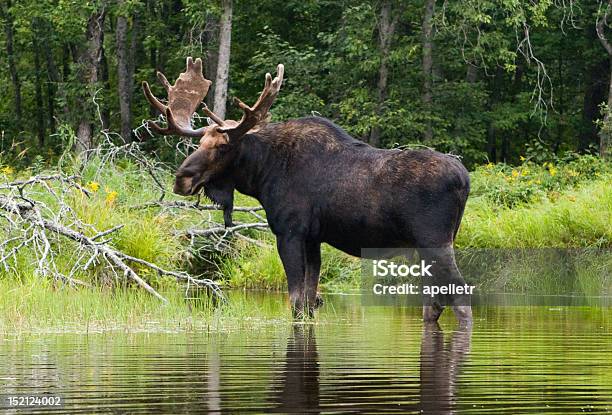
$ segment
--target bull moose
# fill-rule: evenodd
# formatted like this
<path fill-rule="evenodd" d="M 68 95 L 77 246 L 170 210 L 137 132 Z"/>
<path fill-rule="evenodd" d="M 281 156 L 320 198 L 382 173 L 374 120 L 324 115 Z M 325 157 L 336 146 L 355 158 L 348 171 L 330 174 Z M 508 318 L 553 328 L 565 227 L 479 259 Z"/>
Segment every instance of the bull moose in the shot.
<path fill-rule="evenodd" d="M 167 106 L 154 97 L 147 82 L 143 82 L 143 89 L 149 103 L 166 117 L 167 126 L 163 127 L 152 121 L 148 123 L 156 133 L 200 138 L 199 147 L 183 161 L 176 173 L 174 192 L 182 196 L 197 195 L 202 189 L 205 195 L 223 208 L 225 225 L 231 225 L 234 189 L 257 199 L 265 210 L 270 228 L 276 237 L 277 247 L 287 278 L 290 302 L 295 316 L 310 316 L 321 303 L 317 290 L 321 263 L 321 244 L 326 243 L 351 255 L 360 256 L 361 249 L 366 247 L 415 248 L 437 268 L 438 274 L 445 275 L 445 280 L 461 285 L 465 283 L 455 263 L 453 243 L 459 227 L 469 192 L 469 176 L 467 170 L 455 157 L 430 150 L 379 149 L 353 138 L 329 120 L 319 117 L 307 117 L 269 124 L 269 111 L 283 83 L 284 65 L 278 65 L 276 78 L 266 73 L 265 86 L 253 107 L 234 99 L 244 114 L 239 121 L 221 119 L 203 104 L 203 111 L 211 121 L 210 125 L 194 130 L 191 118 L 212 84 L 202 75 L 202 60 L 188 57 L 186 69 L 172 86 L 160 71 L 157 75 L 169 95 Z M 454 297 L 444 300 L 439 298 L 423 306 L 424 321 L 436 321 L 446 305 L 450 305 L 459 321 L 470 324 L 472 317 L 470 306 Z"/>

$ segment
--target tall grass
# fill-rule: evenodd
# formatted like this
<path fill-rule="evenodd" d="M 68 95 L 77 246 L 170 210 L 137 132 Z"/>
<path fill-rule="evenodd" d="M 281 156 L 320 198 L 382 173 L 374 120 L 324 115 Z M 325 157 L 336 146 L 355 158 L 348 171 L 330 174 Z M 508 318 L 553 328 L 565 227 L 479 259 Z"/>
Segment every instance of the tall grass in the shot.
<path fill-rule="evenodd" d="M 527 160 L 522 166 L 488 165 L 477 168 L 472 174 L 473 191 L 468 203 L 456 243 L 458 248 L 612 247 L 612 176 L 609 163 L 587 156 L 553 164 L 536 165 Z M 123 228 L 112 236 L 114 246 L 130 255 L 154 262 L 168 269 L 187 269 L 202 276 L 215 278 L 226 286 L 254 289 L 284 290 L 286 286 L 284 271 L 271 234 L 254 233 L 249 236 L 261 239 L 257 245 L 236 238 L 232 250 L 198 259 L 181 233 L 187 227 L 209 227 L 211 219 L 222 223 L 221 213 L 133 207 L 159 198 L 159 189 L 147 173 L 126 159 L 106 166 L 93 159 L 82 172 L 82 182 L 93 194 L 89 198 L 77 192 L 70 195 L 69 204 L 83 221 L 102 231 L 123 223 Z M 98 328 L 157 325 L 168 328 L 188 324 L 206 324 L 223 319 L 234 325 L 247 315 L 267 314 L 271 307 L 261 309 L 239 301 L 221 312 L 213 307 L 193 307 L 175 281 L 138 269 L 149 282 L 166 293 L 171 303 L 164 307 L 147 294 L 126 283 L 118 283 L 101 267 L 73 276 L 93 284 L 94 288 L 73 289 L 53 280 L 46 281 L 34 275 L 33 254 L 26 248 L 19 252 L 14 269 L 0 268 L 0 326 L 9 331 L 19 327 L 41 327 L 47 324 Z M 359 286 L 360 277 L 359 261 L 324 244 L 321 277 L 322 290 L 345 291 Z M 74 259 L 75 245 L 57 238 L 62 253 L 56 259 L 60 271 L 68 271 Z M 0 182 L 28 176 L 32 171 L 16 172 L 0 160 Z M 237 193 L 235 205 L 257 206 L 257 201 Z M 596 292 L 598 281 L 591 281 L 587 275 L 581 278 L 585 291 Z M 521 287 L 530 285 L 524 273 L 521 281 L 511 281 L 511 274 L 504 283 Z M 267 315 L 286 319 L 288 310 L 284 306 Z M 168 172 L 159 172 L 167 189 L 171 187 L 172 175 Z M 235 221 L 245 221 L 246 214 L 235 212 Z M 50 206 L 55 202 L 41 190 L 40 194 Z M 0 241 L 5 239 L 4 228 L 0 227 Z M 175 197 L 167 193 L 166 201 Z"/>
<path fill-rule="evenodd" d="M 164 305 L 147 293 L 134 287 L 118 287 L 72 288 L 56 285 L 52 282 L 32 277 L 18 282 L 8 279 L 0 279 L 0 333 L 13 335 L 21 333 L 76 332 L 80 333 L 124 330 L 133 331 L 147 331 L 226 330 L 234 328 L 247 329 L 257 326 L 291 320 L 291 313 L 285 303 L 274 299 L 249 296 L 248 301 L 238 293 L 229 293 L 229 302 L 219 303 L 205 293 L 190 294 L 186 295 L 185 290 L 171 288 L 162 292 L 170 303 Z"/>
<path fill-rule="evenodd" d="M 526 248 L 549 247 L 612 247 L 612 181 L 609 175 L 600 179 L 582 184 L 578 187 L 559 193 L 554 193 L 532 204 L 522 204 L 514 208 L 501 206 L 490 200 L 486 195 L 476 196 L 469 199 L 463 220 L 455 246 L 462 248 Z"/>
<path fill-rule="evenodd" d="M 233 255 L 223 260 L 220 266 L 220 270 L 224 282 L 231 287 L 239 287 L 255 289 L 272 289 L 277 290 L 286 288 L 286 281 L 282 263 L 273 244 L 271 243 L 266 247 L 241 244 Z M 326 290 L 340 291 L 355 287 L 360 275 L 359 261 L 355 258 L 341 252 L 325 244 L 322 248 L 321 284 Z"/>

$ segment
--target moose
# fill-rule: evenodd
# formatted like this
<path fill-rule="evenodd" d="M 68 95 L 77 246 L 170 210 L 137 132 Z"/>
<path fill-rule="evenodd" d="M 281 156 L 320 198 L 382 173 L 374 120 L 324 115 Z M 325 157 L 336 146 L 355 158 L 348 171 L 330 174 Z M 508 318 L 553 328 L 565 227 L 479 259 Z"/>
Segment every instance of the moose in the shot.
<path fill-rule="evenodd" d="M 150 104 L 166 117 L 166 127 L 149 120 L 150 129 L 160 134 L 199 138 L 199 147 L 184 160 L 176 172 L 174 192 L 185 197 L 203 193 L 223 209 L 225 226 L 231 226 L 234 190 L 257 199 L 264 208 L 286 275 L 291 306 L 295 317 L 310 317 L 322 303 L 318 290 L 321 261 L 321 244 L 326 243 L 353 256 L 361 256 L 362 247 L 415 248 L 421 257 L 434 264 L 437 274 L 444 276 L 444 281 L 462 285 L 466 284 L 456 265 L 453 247 L 470 188 L 468 171 L 457 158 L 431 150 L 378 149 L 352 137 L 332 122 L 322 117 L 307 117 L 275 123 L 269 122 L 269 111 L 283 83 L 284 66 L 278 64 L 276 77 L 266 74 L 264 88 L 254 105 L 249 106 L 237 98 L 233 99 L 243 113 L 240 120 L 221 119 L 202 103 L 212 82 L 203 76 L 201 60 L 188 57 L 186 69 L 172 86 L 160 71 L 156 74 L 168 93 L 167 105 L 153 95 L 147 82 L 143 82 L 143 91 Z M 460 296 L 439 296 L 423 305 L 423 319 L 427 322 L 436 322 L 446 305 L 450 306 L 461 323 L 472 324 L 471 306 Z M 195 129 L 192 124 L 192 116 L 201 104 L 210 125 Z"/>

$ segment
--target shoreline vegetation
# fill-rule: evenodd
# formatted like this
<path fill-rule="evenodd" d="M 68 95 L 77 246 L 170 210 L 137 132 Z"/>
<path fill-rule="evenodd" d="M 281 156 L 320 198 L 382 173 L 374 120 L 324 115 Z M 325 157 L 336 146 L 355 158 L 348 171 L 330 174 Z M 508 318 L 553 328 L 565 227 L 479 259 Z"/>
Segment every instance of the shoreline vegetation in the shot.
<path fill-rule="evenodd" d="M 81 165 L 73 159 L 56 168 L 34 166 L 28 170 L 16 171 L 7 160 L 0 159 L 0 197 L 9 194 L 7 184 L 47 175 L 77 176 L 78 183 L 85 191 L 74 188 L 67 192 L 53 193 L 61 186 L 52 180 L 33 184 L 27 193 L 43 204 L 42 215 L 57 217 L 57 208 L 65 205 L 80 222 L 105 235 L 108 245 L 130 257 L 153 263 L 161 269 L 188 274 L 198 279 L 213 279 L 225 289 L 285 290 L 285 278 L 272 236 L 265 227 L 265 213 L 253 199 L 236 193 L 234 219 L 237 229 L 230 233 L 222 228 L 222 214 L 203 200 L 198 203 L 166 193 L 160 202 L 160 188 L 171 188 L 172 173 L 151 162 L 143 168 L 143 162 L 125 157 L 103 157 L 97 154 Z M 4 224 L 0 229 L 0 293 L 0 332 L 25 331 L 53 327 L 77 327 L 79 331 L 111 330 L 120 327 L 149 327 L 161 321 L 160 326 L 207 329 L 241 325 L 255 316 L 266 316 L 277 321 L 289 319 L 289 313 L 276 308 L 248 305 L 249 301 L 233 301 L 218 309 L 210 304 L 216 300 L 173 276 L 129 260 L 125 261 L 144 280 L 169 300 L 165 307 L 155 298 L 99 261 L 88 267 L 75 268 L 75 244 L 58 237 L 48 238 L 57 275 L 69 275 L 87 286 L 74 286 L 56 275 L 41 275 L 36 247 L 20 243 Z M 561 159 L 537 163 L 528 159 L 516 166 L 488 163 L 471 171 L 472 190 L 456 242 L 457 249 L 496 248 L 585 248 L 609 252 L 612 247 L 612 170 L 610 162 L 595 156 L 570 154 Z M 360 261 L 324 245 L 320 288 L 327 293 L 354 292 L 360 284 Z M 540 276 L 533 272 L 529 276 L 504 274 L 502 286 L 527 291 Z M 598 288 L 607 295 L 601 280 L 590 281 L 588 275 L 584 277 L 589 293 L 595 294 Z M 58 204 L 53 200 L 60 193 L 63 202 Z M 0 218 L 6 225 L 10 217 L 4 214 Z M 609 256 L 600 267 L 610 267 Z"/>

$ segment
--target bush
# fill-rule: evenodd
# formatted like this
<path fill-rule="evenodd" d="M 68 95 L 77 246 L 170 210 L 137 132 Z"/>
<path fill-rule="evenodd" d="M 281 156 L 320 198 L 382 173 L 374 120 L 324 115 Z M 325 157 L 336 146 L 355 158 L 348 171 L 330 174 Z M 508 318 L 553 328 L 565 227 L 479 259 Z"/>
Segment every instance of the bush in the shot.
<path fill-rule="evenodd" d="M 483 196 L 494 204 L 511 208 L 523 204 L 531 203 L 549 197 L 553 198 L 560 192 L 586 182 L 598 179 L 610 174 L 612 170 L 610 163 L 598 157 L 589 155 L 579 156 L 571 154 L 555 162 L 546 162 L 538 164 L 527 159 L 523 160 L 522 164 L 514 167 L 503 163 L 497 164 L 490 163 L 476 168 L 471 175 L 472 183 L 471 198 Z"/>
<path fill-rule="evenodd" d="M 525 204 L 511 208 L 497 204 L 496 200 L 484 195 L 472 197 L 468 201 L 465 215 L 455 244 L 462 248 L 514 248 L 537 247 L 612 247 L 612 182 L 609 175 L 598 180 L 584 183 L 577 188 L 561 192 L 549 193 L 540 200 L 529 205 Z"/>

